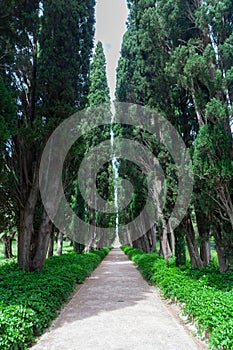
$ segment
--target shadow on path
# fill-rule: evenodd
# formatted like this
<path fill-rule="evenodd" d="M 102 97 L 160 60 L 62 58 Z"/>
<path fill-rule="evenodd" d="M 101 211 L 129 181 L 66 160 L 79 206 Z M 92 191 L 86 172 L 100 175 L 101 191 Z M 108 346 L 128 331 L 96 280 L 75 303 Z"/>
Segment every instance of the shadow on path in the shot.
<path fill-rule="evenodd" d="M 49 332 L 44 334 L 32 350 L 90 350 L 109 350 L 113 349 L 120 350 L 163 350 L 193 350 L 202 349 L 171 314 L 158 296 L 142 277 L 134 265 L 120 249 L 113 249 L 81 287 L 64 309 L 61 314 L 51 327 Z"/>

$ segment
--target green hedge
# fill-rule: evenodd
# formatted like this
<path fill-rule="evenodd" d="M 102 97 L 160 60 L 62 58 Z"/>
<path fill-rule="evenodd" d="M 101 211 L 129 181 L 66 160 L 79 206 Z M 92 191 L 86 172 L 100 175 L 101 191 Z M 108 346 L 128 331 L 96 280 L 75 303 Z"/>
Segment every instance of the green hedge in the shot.
<path fill-rule="evenodd" d="M 93 271 L 108 252 L 109 248 L 104 248 L 98 251 L 94 250 L 90 253 L 76 254 L 73 252 L 59 256 L 54 256 L 48 259 L 42 272 L 34 272 L 28 273 L 19 268 L 15 262 L 6 263 L 0 267 L 0 294 L 1 298 L 0 305 L 0 350 L 11 350 L 26 349 L 28 344 L 33 342 L 35 336 L 41 334 L 44 328 L 48 327 L 50 321 L 56 317 L 58 310 L 75 288 L 76 283 L 82 283 L 89 274 Z"/>
<path fill-rule="evenodd" d="M 233 272 L 229 272 L 222 274 L 212 265 L 202 269 L 193 268 L 189 266 L 176 267 L 172 258 L 167 265 L 165 260 L 156 253 L 150 254 L 146 254 L 137 249 L 126 247 L 121 248 L 137 265 L 146 279 L 161 288 L 165 296 L 185 304 L 184 311 L 189 317 L 195 321 L 201 334 L 204 330 L 210 341 L 210 348 L 215 349 L 233 349 Z"/>

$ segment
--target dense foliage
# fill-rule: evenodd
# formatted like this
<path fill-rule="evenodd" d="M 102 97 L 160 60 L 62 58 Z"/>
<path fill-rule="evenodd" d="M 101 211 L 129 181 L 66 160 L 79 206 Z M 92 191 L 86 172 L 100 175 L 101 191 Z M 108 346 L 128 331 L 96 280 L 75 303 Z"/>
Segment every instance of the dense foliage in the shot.
<path fill-rule="evenodd" d="M 1 296 L 0 309 L 0 347 L 2 350 L 17 349 L 26 349 L 28 344 L 34 341 L 34 337 L 42 333 L 43 329 L 49 326 L 52 319 L 56 317 L 58 311 L 62 305 L 74 289 L 76 283 L 82 283 L 85 279 L 100 262 L 108 252 L 109 248 L 104 248 L 98 251 L 94 250 L 89 253 L 77 254 L 70 252 L 59 257 L 55 256 L 48 259 L 42 272 L 25 272 L 14 262 L 10 262 L 6 263 L 0 267 L 0 292 Z"/>
<path fill-rule="evenodd" d="M 105 57 L 102 43 L 99 41 L 97 44 L 91 65 L 90 74 L 90 83 L 88 97 L 88 106 L 97 106 L 106 103 L 110 103 L 110 91 L 108 85 L 106 73 L 106 61 Z"/>
<path fill-rule="evenodd" d="M 121 53 L 117 71 L 116 97 L 118 101 L 136 103 L 153 108 L 168 119 L 177 128 L 192 156 L 194 176 L 194 192 L 190 208 L 179 227 L 174 231 L 174 238 L 170 238 L 166 224 L 174 206 L 177 183 L 166 178 L 167 189 L 168 193 L 166 206 L 160 212 L 156 227 L 160 241 L 160 252 L 166 258 L 175 253 L 178 264 L 184 260 L 184 242 L 186 241 L 193 266 L 203 267 L 210 262 L 210 238 L 214 236 L 221 272 L 232 268 L 233 216 L 233 200 L 232 183 L 233 179 L 232 104 L 233 95 L 232 80 L 233 51 L 232 38 L 232 2 L 212 0 L 202 1 L 159 0 L 155 1 L 128 0 L 129 12 L 128 27 L 123 39 Z M 167 157 L 163 157 L 160 150 L 159 157 L 161 166 L 167 169 L 166 173 L 175 178 L 172 164 Z M 142 240 L 132 243 L 136 247 L 145 247 L 148 240 L 145 234 Z M 162 245 L 165 240 L 170 252 L 165 253 Z M 153 142 L 146 142 L 149 149 L 154 152 Z M 143 143 L 143 138 L 138 134 L 138 140 Z"/>
<path fill-rule="evenodd" d="M 51 221 L 43 207 L 39 193 L 39 166 L 42 152 L 50 134 L 61 121 L 69 117 L 72 113 L 86 106 L 89 83 L 90 61 L 92 53 L 94 32 L 94 13 L 95 1 L 46 1 L 34 1 L 16 0 L 1 3 L 0 25 L 1 29 L 0 46 L 0 68 L 1 72 L 0 91 L 1 106 L 0 117 L 1 133 L 0 137 L 1 167 L 0 187 L 1 199 L 7 210 L 0 210 L 1 221 L 8 217 L 17 229 L 18 237 L 18 264 L 27 271 L 41 270 L 44 264 L 50 238 L 53 228 Z M 12 209 L 8 209 L 7 198 L 8 198 Z M 10 217 L 10 211 L 14 211 L 14 218 Z"/>
<path fill-rule="evenodd" d="M 166 264 L 165 260 L 156 253 L 144 254 L 141 250 L 129 247 L 122 247 L 123 250 L 137 265 L 145 279 L 160 287 L 164 295 L 168 298 L 177 301 L 184 306 L 183 312 L 188 315 L 190 321 L 195 323 L 199 332 L 209 339 L 211 348 L 212 345 L 216 349 L 232 349 L 233 345 L 233 324 L 232 320 L 233 314 L 233 274 L 230 270 L 226 274 L 221 274 L 216 267 L 212 265 L 202 269 L 193 268 L 187 265 L 185 266 L 176 267 L 173 258 Z"/>
<path fill-rule="evenodd" d="M 87 116 L 87 122 L 83 117 L 82 128 L 82 136 L 73 146 L 71 151 L 75 154 L 75 163 L 73 167 L 73 178 L 75 179 L 69 189 L 71 193 L 70 200 L 71 205 L 76 215 L 81 218 L 84 222 L 89 223 L 92 227 L 92 234 L 89 232 L 86 233 L 86 242 L 79 243 L 75 241 L 74 248 L 76 252 L 82 251 L 85 247 L 86 251 L 92 247 L 98 247 L 103 246 L 101 234 L 98 234 L 95 229 L 96 226 L 103 227 L 108 227 L 114 224 L 108 215 L 97 211 L 97 201 L 95 191 L 91 190 L 88 185 L 90 185 L 95 177 L 91 164 L 96 164 L 97 158 L 94 152 L 88 162 L 89 165 L 88 170 L 85 174 L 85 178 L 86 184 L 82 190 L 86 192 L 86 196 L 88 196 L 92 205 L 88 205 L 84 200 L 79 188 L 78 177 L 79 167 L 85 156 L 90 157 L 90 152 L 102 142 L 110 140 L 110 123 L 111 119 L 110 102 L 110 93 L 107 80 L 106 69 L 106 61 L 102 43 L 99 41 L 96 46 L 90 68 L 89 87 L 85 112 Z M 96 177 L 97 193 L 109 203 L 113 203 L 113 173 L 111 160 L 101 166 Z M 99 150 L 98 155 L 102 152 L 103 158 L 105 155 L 104 148 Z M 107 119 L 109 124 L 97 126 Z M 78 228 L 74 229 L 72 221 L 72 230 L 78 230 Z M 74 232 L 74 237 L 78 236 Z"/>

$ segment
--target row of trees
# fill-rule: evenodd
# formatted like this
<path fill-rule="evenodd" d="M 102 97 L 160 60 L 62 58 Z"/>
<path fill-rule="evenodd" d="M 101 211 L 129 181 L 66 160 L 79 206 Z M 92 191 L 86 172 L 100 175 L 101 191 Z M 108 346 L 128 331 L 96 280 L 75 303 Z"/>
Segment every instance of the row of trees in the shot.
<path fill-rule="evenodd" d="M 190 207 L 182 222 L 173 233 L 167 223 L 176 199 L 175 189 L 178 183 L 171 180 L 169 174 L 176 173 L 168 154 L 162 149 L 158 150 L 147 135 L 146 143 L 158 156 L 167 176 L 168 198 L 164 211 L 157 207 L 157 228 L 160 238 L 160 251 L 166 259 L 175 253 L 177 264 L 182 264 L 186 261 L 184 245 L 186 241 L 193 266 L 202 267 L 210 262 L 210 242 L 213 236 L 221 272 L 232 268 L 233 244 L 233 151 L 232 144 L 233 54 L 232 38 L 233 20 L 232 16 L 233 6 L 232 1 L 202 0 L 156 0 L 129 0 L 128 5 L 130 12 L 127 31 L 124 36 L 117 72 L 117 82 L 116 97 L 118 101 L 134 103 L 148 106 L 165 116 L 178 130 L 192 157 L 194 176 L 194 190 Z M 155 249 L 149 233 L 132 243 L 136 246 L 148 251 Z M 146 140 L 139 133 L 137 137 L 142 143 Z M 136 216 L 138 208 L 135 201 L 134 210 Z M 140 181 L 137 188 L 141 188 Z"/>
<path fill-rule="evenodd" d="M 106 80 L 105 62 L 102 45 L 98 44 L 95 58 L 90 72 L 90 65 L 93 47 L 95 1 L 55 1 L 39 0 L 35 1 L 21 0 L 12 0 L 1 3 L 0 22 L 1 33 L 0 42 L 0 68 L 1 72 L 0 83 L 0 194 L 1 237 L 5 243 L 10 242 L 17 232 L 18 252 L 18 260 L 19 266 L 28 271 L 41 270 L 44 264 L 51 238 L 54 234 L 54 227 L 42 204 L 39 191 L 39 170 L 40 160 L 46 141 L 55 128 L 66 118 L 77 111 L 91 105 L 109 101 L 109 93 Z M 72 198 L 72 192 L 75 187 L 75 180 L 72 173 L 72 168 L 77 163 L 73 160 L 69 163 L 68 180 L 72 182 L 72 190 L 67 191 L 67 197 L 73 199 L 73 207 L 78 207 L 78 211 L 82 212 L 84 206 L 77 192 Z M 88 137 L 83 142 L 84 146 L 76 147 L 76 155 L 80 152 L 87 151 Z"/>
<path fill-rule="evenodd" d="M 232 32 L 232 3 L 228 1 L 170 0 L 134 0 L 128 2 L 130 12 L 127 31 L 124 36 L 117 74 L 116 100 L 120 102 L 128 102 L 148 106 L 168 119 L 178 131 L 191 155 L 195 181 L 191 205 L 181 224 L 173 231 L 169 223 L 169 217 L 176 201 L 178 184 L 177 170 L 171 155 L 159 142 L 140 129 L 113 125 L 116 138 L 126 137 L 139 141 L 151 150 L 157 157 L 166 177 L 167 203 L 163 209 L 159 199 L 159 189 L 162 185 L 161 179 L 157 178 L 153 185 L 153 199 L 156 209 L 156 225 L 142 237 L 131 243 L 147 252 L 156 250 L 156 231 L 160 241 L 160 252 L 167 259 L 175 253 L 177 264 L 185 264 L 185 239 L 193 266 L 202 267 L 210 262 L 210 241 L 214 238 L 221 272 L 233 267 L 233 211 L 232 176 L 233 172 L 232 125 L 232 65 L 233 61 Z M 39 168 L 41 156 L 46 142 L 53 131 L 63 120 L 78 110 L 110 102 L 106 76 L 106 64 L 102 44 L 98 43 L 91 65 L 94 29 L 94 0 L 87 3 L 83 1 L 42 1 L 12 0 L 2 5 L 0 16 L 1 35 L 0 40 L 0 196 L 1 236 L 6 246 L 6 255 L 11 256 L 10 242 L 17 233 L 19 265 L 27 271 L 42 270 L 50 243 L 49 255 L 53 252 L 54 227 L 43 206 L 39 192 Z M 75 213 L 84 221 L 94 226 L 112 228 L 116 223 L 116 216 L 101 213 L 88 206 L 81 194 L 78 181 L 77 170 L 85 156 L 93 147 L 110 138 L 111 125 L 89 131 L 74 145 L 67 157 L 63 180 L 67 198 Z M 134 193 L 128 208 L 118 213 L 120 225 L 129 222 L 139 214 L 144 206 L 148 195 L 145 178 L 139 168 L 128 161 L 120 160 L 118 169 L 120 177 L 127 178 L 134 184 Z M 114 178 L 112 161 L 105 163 L 99 171 L 96 181 L 99 194 L 114 207 Z M 86 243 L 86 249 L 101 244 L 102 237 L 94 229 Z M 74 241 L 74 249 L 80 253 L 85 247 L 81 244 Z M 94 116 L 100 121 L 103 109 Z M 91 166 L 87 181 L 93 177 Z M 107 108 L 110 122 L 112 112 Z M 142 230 L 147 224 L 141 221 Z M 96 200 L 93 193 L 92 205 Z M 115 237 L 108 237 L 109 242 Z M 59 241 L 63 238 L 60 232 Z"/>
<path fill-rule="evenodd" d="M 103 48 L 102 43 L 98 41 L 91 65 L 90 70 L 89 89 L 87 97 L 86 110 L 87 121 L 84 120 L 83 127 L 84 132 L 81 144 L 79 139 L 73 146 L 75 154 L 76 164 L 73 175 L 74 181 L 70 189 L 71 194 L 70 199 L 70 204 L 74 212 L 74 214 L 90 225 L 90 229 L 83 233 L 84 237 L 81 242 L 74 242 L 74 250 L 79 253 L 84 250 L 88 251 L 93 247 L 98 248 L 103 246 L 104 236 L 101 235 L 101 229 L 99 231 L 97 227 L 102 228 L 113 227 L 115 226 L 114 218 L 96 209 L 97 203 L 97 196 L 95 192 L 88 187 L 92 181 L 96 181 L 97 189 L 98 194 L 106 201 L 113 206 L 114 200 L 114 196 L 113 169 L 111 161 L 107 161 L 99 170 L 96 179 L 94 172 L 94 165 L 97 161 L 95 154 L 89 159 L 89 164 L 88 173 L 85 174 L 86 182 L 85 191 L 89 200 L 89 205 L 84 199 L 81 193 L 78 178 L 79 167 L 84 157 L 88 156 L 90 151 L 101 143 L 110 139 L 111 129 L 110 93 L 107 81 L 106 70 L 106 61 Z M 108 124 L 98 127 L 99 122 L 100 123 L 107 119 Z M 74 222 L 72 222 L 74 234 L 75 237 L 75 227 Z"/>

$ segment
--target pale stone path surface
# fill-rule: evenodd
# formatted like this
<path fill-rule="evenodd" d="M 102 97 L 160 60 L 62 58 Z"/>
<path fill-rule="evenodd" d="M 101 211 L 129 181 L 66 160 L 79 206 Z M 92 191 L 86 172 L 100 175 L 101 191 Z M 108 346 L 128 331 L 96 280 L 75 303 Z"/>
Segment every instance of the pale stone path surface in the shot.
<path fill-rule="evenodd" d="M 36 345 L 30 349 L 34 350 L 149 350 L 192 350 L 203 349 L 176 318 L 172 314 L 154 290 L 141 276 L 135 266 L 120 249 L 113 249 L 93 273 L 85 282 L 63 310 L 58 319 L 54 322 L 49 331 L 42 336 Z"/>

